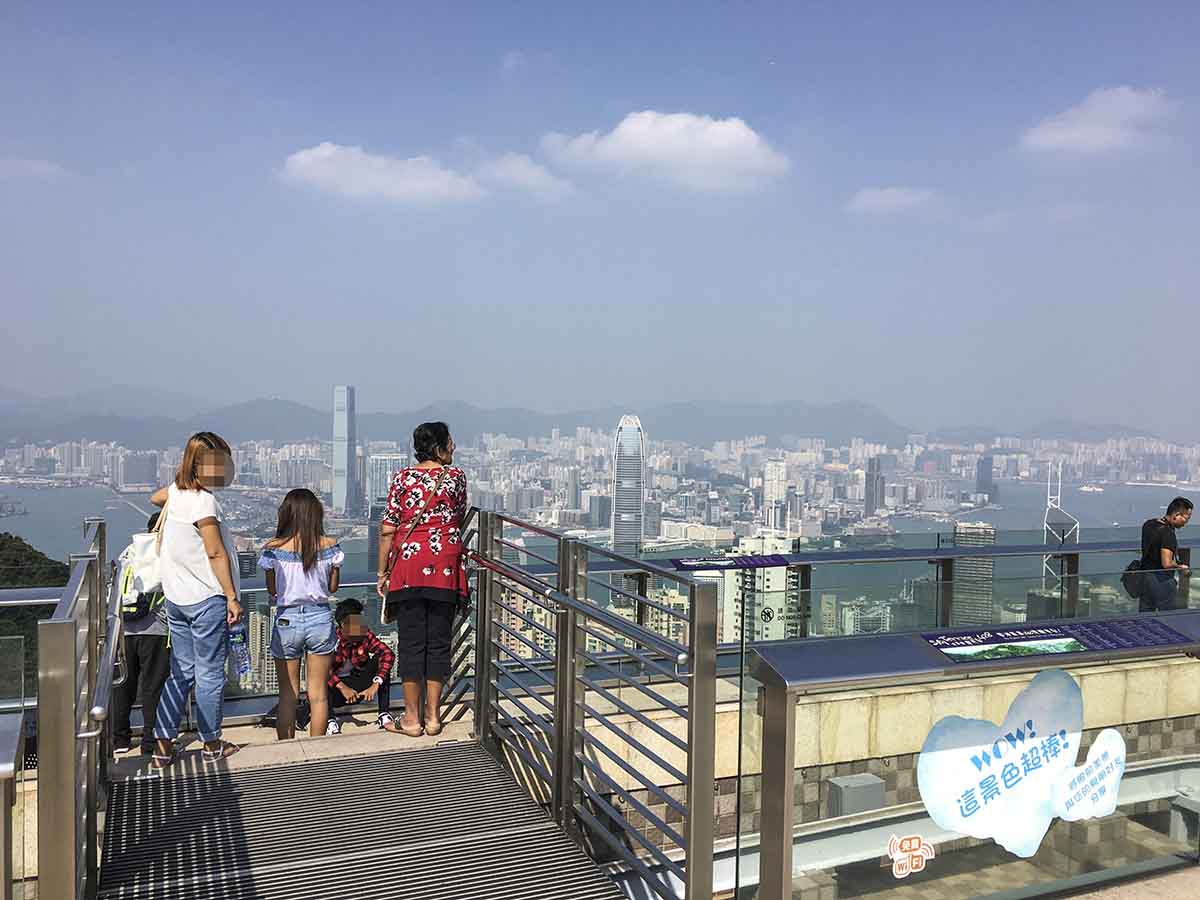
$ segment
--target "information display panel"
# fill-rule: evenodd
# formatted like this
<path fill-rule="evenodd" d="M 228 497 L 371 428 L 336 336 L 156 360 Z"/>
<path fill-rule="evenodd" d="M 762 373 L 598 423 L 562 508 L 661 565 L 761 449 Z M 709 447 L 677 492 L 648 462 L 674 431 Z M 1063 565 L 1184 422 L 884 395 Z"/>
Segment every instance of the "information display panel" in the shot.
<path fill-rule="evenodd" d="M 1069 654 L 1081 652 L 1169 648 L 1194 644 L 1194 641 L 1155 617 L 1144 616 L 1135 618 L 1068 623 L 979 629 L 954 633 L 922 634 L 922 639 L 954 663 L 965 663 L 1026 657 Z"/>

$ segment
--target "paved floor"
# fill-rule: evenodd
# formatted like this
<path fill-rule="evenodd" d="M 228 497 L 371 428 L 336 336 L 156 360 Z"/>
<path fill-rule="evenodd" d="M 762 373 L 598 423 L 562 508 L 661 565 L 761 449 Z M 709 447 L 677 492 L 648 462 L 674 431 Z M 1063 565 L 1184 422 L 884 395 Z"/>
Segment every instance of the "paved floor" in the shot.
<path fill-rule="evenodd" d="M 1085 894 L 1074 895 L 1077 898 L 1094 898 L 1094 900 L 1192 900 L 1200 896 L 1200 868 L 1193 868 L 1154 878 L 1131 882 Z"/>
<path fill-rule="evenodd" d="M 358 755 L 428 748 L 446 742 L 462 741 L 469 738 L 471 729 L 470 715 L 457 722 L 447 723 L 439 735 L 414 738 L 382 731 L 375 726 L 372 716 L 363 714 L 354 718 L 342 717 L 343 734 L 313 738 L 303 734 L 292 740 L 278 741 L 274 729 L 247 725 L 228 727 L 224 730 L 224 739 L 241 746 L 242 750 L 217 767 L 229 771 Z M 119 758 L 112 769 L 113 780 L 158 774 L 149 767 L 149 760 L 135 750 Z M 169 774 L 194 774 L 204 768 L 200 756 L 200 745 L 194 734 L 189 736 L 174 765 L 165 771 Z"/>

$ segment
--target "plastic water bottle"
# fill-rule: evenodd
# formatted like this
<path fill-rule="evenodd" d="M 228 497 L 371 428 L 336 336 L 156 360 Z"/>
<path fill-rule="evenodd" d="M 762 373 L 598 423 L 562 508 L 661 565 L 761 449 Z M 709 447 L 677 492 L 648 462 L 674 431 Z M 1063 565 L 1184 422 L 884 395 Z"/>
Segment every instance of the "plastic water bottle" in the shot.
<path fill-rule="evenodd" d="M 248 643 L 248 635 L 246 627 L 242 621 L 229 627 L 229 650 L 234 662 L 235 671 L 239 678 L 248 675 L 251 671 L 251 661 Z"/>

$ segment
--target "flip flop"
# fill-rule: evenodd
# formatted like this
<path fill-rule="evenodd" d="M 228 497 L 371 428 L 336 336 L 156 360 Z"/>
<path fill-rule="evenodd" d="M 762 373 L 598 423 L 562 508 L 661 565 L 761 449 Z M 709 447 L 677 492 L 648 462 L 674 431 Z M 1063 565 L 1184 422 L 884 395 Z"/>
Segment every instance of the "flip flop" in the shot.
<path fill-rule="evenodd" d="M 153 753 L 151 757 L 150 768 L 157 770 L 162 770 L 167 768 L 174 762 L 175 754 L 173 753 L 162 755 L 164 754 Z"/>
<path fill-rule="evenodd" d="M 223 740 L 218 748 L 211 750 L 206 747 L 202 749 L 202 759 L 205 764 L 215 764 L 239 752 L 240 746 Z"/>

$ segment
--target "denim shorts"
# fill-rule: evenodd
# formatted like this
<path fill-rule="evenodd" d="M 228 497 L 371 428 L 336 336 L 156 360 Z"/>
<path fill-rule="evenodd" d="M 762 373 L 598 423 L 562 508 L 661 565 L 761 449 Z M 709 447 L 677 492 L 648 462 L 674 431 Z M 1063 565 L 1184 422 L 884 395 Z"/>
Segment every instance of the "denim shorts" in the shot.
<path fill-rule="evenodd" d="M 302 659 L 305 653 L 320 655 L 332 654 L 336 649 L 337 641 L 332 609 L 329 604 L 306 603 L 279 607 L 276 612 L 270 647 L 272 657 L 276 659 Z"/>

